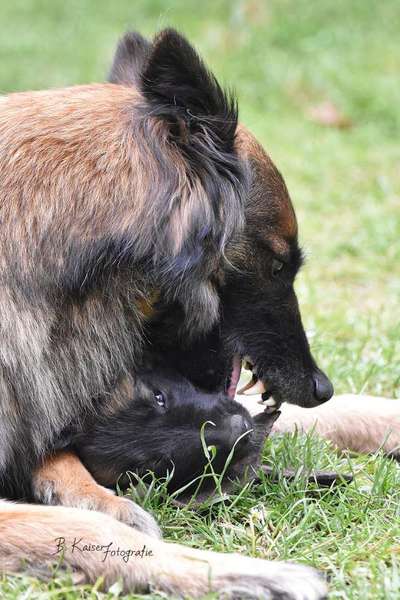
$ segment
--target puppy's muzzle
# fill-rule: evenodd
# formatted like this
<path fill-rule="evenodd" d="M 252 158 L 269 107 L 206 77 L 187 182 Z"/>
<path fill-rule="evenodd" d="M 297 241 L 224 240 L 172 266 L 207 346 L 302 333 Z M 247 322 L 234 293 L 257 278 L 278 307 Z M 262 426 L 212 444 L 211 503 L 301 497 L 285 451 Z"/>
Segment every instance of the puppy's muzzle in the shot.
<path fill-rule="evenodd" d="M 242 415 L 236 414 L 231 416 L 227 427 L 227 433 L 229 436 L 229 440 L 227 440 L 227 445 L 232 447 L 238 440 L 240 438 L 241 438 L 237 444 L 244 445 L 249 441 L 252 434 L 252 426 L 248 419 Z"/>

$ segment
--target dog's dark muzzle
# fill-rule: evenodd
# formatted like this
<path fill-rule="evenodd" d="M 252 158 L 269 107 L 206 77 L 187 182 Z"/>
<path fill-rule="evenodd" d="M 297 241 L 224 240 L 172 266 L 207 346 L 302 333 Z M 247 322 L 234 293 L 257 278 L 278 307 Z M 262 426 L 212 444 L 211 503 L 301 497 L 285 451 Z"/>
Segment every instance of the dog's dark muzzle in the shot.
<path fill-rule="evenodd" d="M 299 405 L 305 407 L 314 407 L 329 400 L 334 395 L 334 389 L 332 383 L 323 371 L 317 367 L 313 359 L 311 368 L 305 372 L 300 370 L 300 375 L 296 376 L 297 370 L 295 365 L 292 369 L 279 370 L 281 369 L 265 370 L 260 378 L 258 368 L 255 366 L 245 357 L 244 362 L 245 368 L 253 372 L 253 374 L 249 382 L 238 391 L 239 394 L 250 395 L 262 395 L 262 400 L 267 403 L 264 405 L 277 409 L 283 401 Z"/>

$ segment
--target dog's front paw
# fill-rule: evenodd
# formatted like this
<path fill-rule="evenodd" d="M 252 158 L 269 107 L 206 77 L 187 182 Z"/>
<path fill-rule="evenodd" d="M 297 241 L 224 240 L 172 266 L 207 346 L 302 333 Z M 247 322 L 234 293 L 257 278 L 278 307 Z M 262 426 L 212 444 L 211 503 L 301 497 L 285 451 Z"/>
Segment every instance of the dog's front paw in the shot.
<path fill-rule="evenodd" d="M 97 509 L 110 515 L 122 522 L 150 536 L 158 539 L 162 537 L 161 531 L 153 516 L 131 500 L 117 496 L 111 496 L 111 498 L 107 498 L 105 502 Z"/>
<path fill-rule="evenodd" d="M 214 579 L 213 586 L 219 591 L 221 598 L 254 600 L 259 598 L 270 600 L 322 600 L 327 598 L 327 586 L 321 574 L 314 569 L 306 566 L 280 562 L 269 562 L 264 564 L 265 570 L 258 573 L 251 569 L 243 571 L 243 564 L 240 572 L 223 575 Z M 257 570 L 262 566 L 258 563 Z"/>
<path fill-rule="evenodd" d="M 161 538 L 161 533 L 159 527 L 152 516 L 132 501 L 117 496 L 111 491 L 97 483 L 74 453 L 65 451 L 54 455 L 45 460 L 33 475 L 32 482 L 33 495 L 37 501 L 50 505 L 58 505 L 103 512 L 128 525 L 133 527 L 154 538 Z"/>
<path fill-rule="evenodd" d="M 131 500 L 114 495 L 114 493 L 106 488 L 94 483 L 82 490 L 76 490 L 71 487 L 61 488 L 55 481 L 41 479 L 36 481 L 34 488 L 35 498 L 42 503 L 50 505 L 60 505 L 103 512 L 126 524 L 139 530 L 148 535 L 157 539 L 161 537 L 161 531 L 153 516 Z"/>
<path fill-rule="evenodd" d="M 323 576 L 316 570 L 307 566 L 291 563 L 270 561 L 246 557 L 238 554 L 222 554 L 201 551 L 171 545 L 173 563 L 168 573 L 171 579 L 168 583 L 174 585 L 173 589 L 175 594 L 185 596 L 184 592 L 194 598 L 199 598 L 209 592 L 218 593 L 218 598 L 225 600 L 323 600 L 327 598 L 327 587 Z M 174 563 L 179 564 L 179 570 L 175 574 L 174 569 Z"/>

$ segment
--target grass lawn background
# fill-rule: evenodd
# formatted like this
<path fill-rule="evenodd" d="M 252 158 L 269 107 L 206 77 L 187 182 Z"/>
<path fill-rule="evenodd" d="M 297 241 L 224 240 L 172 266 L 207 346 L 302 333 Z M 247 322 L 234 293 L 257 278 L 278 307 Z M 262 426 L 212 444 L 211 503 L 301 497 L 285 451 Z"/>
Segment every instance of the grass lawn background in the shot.
<path fill-rule="evenodd" d="M 302 243 L 309 259 L 296 284 L 303 316 L 315 354 L 336 385 L 336 392 L 359 392 L 400 397 L 400 152 L 400 54 L 399 50 L 400 8 L 398 1 L 346 0 L 197 1 L 123 0 L 114 3 L 103 0 L 1 0 L 0 92 L 53 87 L 104 80 L 118 36 L 130 27 L 148 35 L 165 26 L 174 26 L 186 33 L 223 83 L 234 87 L 240 100 L 240 119 L 258 136 L 284 175 L 298 214 Z M 338 490 L 320 493 L 303 482 L 267 484 L 243 492 L 232 507 L 217 505 L 201 514 L 173 509 L 160 491 L 147 501 L 162 521 L 166 538 L 223 551 L 237 551 L 273 559 L 289 559 L 311 563 L 328 572 L 332 578 L 330 598 L 400 598 L 400 476 L 398 466 L 380 457 L 342 459 L 319 440 L 283 438 L 267 444 L 265 459 L 283 464 L 296 462 L 359 471 L 355 484 Z M 0 598 L 94 598 L 102 594 L 94 588 L 73 589 L 66 578 L 57 576 L 47 585 L 19 576 L 0 581 Z M 330 101 L 353 123 L 349 129 L 322 126 L 309 118 L 309 110 L 325 101 Z M 118 585 L 109 598 L 119 594 Z"/>

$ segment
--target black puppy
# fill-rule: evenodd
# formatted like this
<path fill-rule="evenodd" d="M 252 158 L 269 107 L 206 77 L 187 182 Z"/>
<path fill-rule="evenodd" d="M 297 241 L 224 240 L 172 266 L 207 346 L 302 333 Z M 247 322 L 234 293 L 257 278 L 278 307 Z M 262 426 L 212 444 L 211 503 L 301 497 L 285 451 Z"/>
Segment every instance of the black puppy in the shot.
<path fill-rule="evenodd" d="M 246 465 L 256 465 L 263 443 L 279 413 L 272 415 L 263 414 L 253 418 L 243 406 L 222 393 L 206 393 L 200 391 L 175 371 L 163 370 L 142 372 L 135 380 L 126 381 L 119 389 L 120 398 L 113 399 L 114 406 L 119 403 L 121 408 L 109 415 L 91 416 L 82 429 L 70 437 L 70 446 L 78 455 L 97 481 L 106 486 L 114 486 L 117 481 L 123 488 L 130 481 L 125 472 L 134 472 L 140 475 L 151 469 L 157 477 L 163 477 L 175 470 L 169 486 L 170 491 L 178 489 L 202 474 L 208 459 L 202 444 L 201 430 L 204 425 L 204 440 L 207 447 L 214 445 L 217 451 L 212 463 L 214 471 L 221 474 L 234 445 L 234 453 L 227 472 L 232 477 L 240 476 Z"/>

